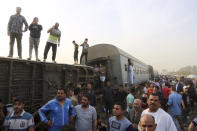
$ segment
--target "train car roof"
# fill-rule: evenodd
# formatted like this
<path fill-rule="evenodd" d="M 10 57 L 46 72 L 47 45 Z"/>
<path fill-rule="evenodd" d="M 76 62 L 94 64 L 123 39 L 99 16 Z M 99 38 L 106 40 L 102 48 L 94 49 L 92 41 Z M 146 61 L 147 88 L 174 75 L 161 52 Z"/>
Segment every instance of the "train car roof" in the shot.
<path fill-rule="evenodd" d="M 88 60 L 91 60 L 89 61 L 99 58 L 107 58 L 108 56 L 121 55 L 129 58 L 136 61 L 137 62 L 141 64 L 147 65 L 136 58 L 132 56 L 128 53 L 117 47 L 111 44 L 96 44 L 96 45 L 89 47 L 88 52 Z"/>
<path fill-rule="evenodd" d="M 57 63 L 50 62 L 36 61 L 32 60 L 20 59 L 16 58 L 4 57 L 0 56 L 0 61 L 16 61 L 25 63 L 29 62 L 27 63 L 38 63 L 36 64 L 40 63 L 38 64 L 54 65 L 62 65 L 69 66 L 84 67 L 93 68 L 93 67 L 85 65 L 79 64 L 69 64 L 57 62 Z"/>

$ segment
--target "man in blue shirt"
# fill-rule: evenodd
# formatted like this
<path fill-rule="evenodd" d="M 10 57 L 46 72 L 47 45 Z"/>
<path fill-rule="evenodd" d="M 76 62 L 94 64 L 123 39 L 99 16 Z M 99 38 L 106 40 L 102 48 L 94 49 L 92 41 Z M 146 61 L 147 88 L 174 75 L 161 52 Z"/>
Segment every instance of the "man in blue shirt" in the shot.
<path fill-rule="evenodd" d="M 26 112 L 23 110 L 24 106 L 24 102 L 22 98 L 16 98 L 14 101 L 14 106 L 13 104 L 14 112 L 10 114 L 6 117 L 6 118 L 4 122 L 4 131 L 9 131 L 7 130 L 12 131 L 34 131 L 34 120 L 32 115 L 27 112 Z"/>
<path fill-rule="evenodd" d="M 57 97 L 55 99 L 51 100 L 42 107 L 39 110 L 39 114 L 42 122 L 46 123 L 50 128 L 50 131 L 60 131 L 61 127 L 64 125 L 70 124 L 69 123 L 69 115 L 71 115 L 71 121 L 72 121 L 74 116 L 75 116 L 73 104 L 72 106 L 70 99 L 65 98 L 65 93 L 64 89 L 58 89 L 57 92 Z M 46 112 L 49 112 L 50 120 L 47 119 L 45 115 Z"/>
<path fill-rule="evenodd" d="M 167 103 L 169 107 L 169 113 L 172 117 L 175 124 L 178 130 L 180 129 L 180 127 L 179 123 L 177 119 L 181 114 L 181 110 L 182 96 L 176 92 L 176 87 L 174 86 L 172 86 L 171 91 L 171 93 L 168 100 L 168 103 Z"/>

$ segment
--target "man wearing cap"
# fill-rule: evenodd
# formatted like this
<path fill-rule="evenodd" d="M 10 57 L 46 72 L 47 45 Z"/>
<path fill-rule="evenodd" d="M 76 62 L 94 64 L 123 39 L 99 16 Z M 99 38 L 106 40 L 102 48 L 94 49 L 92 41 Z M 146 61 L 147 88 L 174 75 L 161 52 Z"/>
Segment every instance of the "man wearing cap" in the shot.
<path fill-rule="evenodd" d="M 29 113 L 24 111 L 24 102 L 22 98 L 16 98 L 14 101 L 14 106 L 13 104 L 14 110 L 14 112 L 7 116 L 4 122 L 4 130 L 6 131 L 10 130 L 25 131 L 34 131 L 34 121 L 33 116 Z"/>

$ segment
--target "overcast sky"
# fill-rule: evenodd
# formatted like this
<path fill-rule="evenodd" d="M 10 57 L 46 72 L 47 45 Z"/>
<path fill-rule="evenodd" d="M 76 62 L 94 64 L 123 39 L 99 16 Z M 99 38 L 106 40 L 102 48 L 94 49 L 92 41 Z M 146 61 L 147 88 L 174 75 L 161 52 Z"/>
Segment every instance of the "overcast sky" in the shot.
<path fill-rule="evenodd" d="M 38 17 L 43 28 L 39 50 L 39 56 L 42 60 L 45 45 L 48 35 L 46 32 L 49 28 L 53 26 L 55 22 L 59 22 L 62 35 L 61 44 L 57 52 L 57 62 L 73 64 L 73 54 L 74 48 L 72 44 L 72 40 L 76 40 L 77 44 L 81 44 L 85 38 L 89 38 L 89 42 L 90 46 L 101 43 L 107 43 L 112 44 L 122 49 L 147 64 L 153 65 L 154 68 L 160 71 L 163 69 L 172 70 L 176 70 L 181 67 L 189 65 L 197 65 L 197 0 L 8 0 L 1 2 L 0 9 L 1 14 L 0 29 L 0 39 L 1 41 L 0 56 L 8 56 L 9 48 L 9 38 L 7 35 L 7 24 L 10 16 L 15 14 L 15 7 L 19 6 L 22 7 L 22 14 L 30 25 L 34 16 Z M 29 42 L 29 31 L 23 34 L 23 39 L 22 43 L 23 47 L 23 58 L 28 58 Z M 17 57 L 17 52 L 16 45 L 15 43 L 14 57 Z M 51 50 L 48 56 L 48 61 L 51 61 Z M 35 56 L 34 51 L 32 56 Z"/>

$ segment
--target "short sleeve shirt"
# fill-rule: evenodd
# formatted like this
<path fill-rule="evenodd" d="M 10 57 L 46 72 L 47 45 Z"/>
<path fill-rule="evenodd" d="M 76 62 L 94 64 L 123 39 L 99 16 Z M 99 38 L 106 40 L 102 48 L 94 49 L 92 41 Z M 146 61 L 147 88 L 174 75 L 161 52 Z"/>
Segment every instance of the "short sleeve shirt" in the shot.
<path fill-rule="evenodd" d="M 57 44 L 58 43 L 58 39 L 61 35 L 61 31 L 58 29 L 52 29 L 50 33 L 50 35 L 48 39 L 48 43 L 49 42 L 53 44 Z"/>
<path fill-rule="evenodd" d="M 106 131 L 133 131 L 133 127 L 131 123 L 127 118 L 123 118 L 122 120 L 117 120 L 115 116 L 114 116 L 110 118 L 109 117 L 108 130 Z"/>
<path fill-rule="evenodd" d="M 130 94 L 129 94 L 126 99 L 127 99 L 127 112 L 129 112 L 129 103 L 132 104 L 133 104 L 134 98 L 134 96 Z"/>
<path fill-rule="evenodd" d="M 145 115 L 143 114 L 148 114 L 154 116 L 156 124 L 157 124 L 156 130 L 154 131 L 177 131 L 177 129 L 175 125 L 171 116 L 162 109 L 160 108 L 155 112 L 149 112 L 149 109 L 147 109 L 143 111 L 141 116 Z M 140 127 L 139 129 L 138 127 L 139 131 L 141 131 Z"/>
<path fill-rule="evenodd" d="M 83 52 L 86 53 L 88 52 L 88 44 L 87 43 L 83 43 Z"/>
<path fill-rule="evenodd" d="M 75 125 L 76 131 L 92 131 L 93 124 L 93 120 L 96 120 L 97 118 L 97 114 L 95 108 L 90 105 L 89 105 L 88 109 L 84 111 L 83 109 L 82 111 L 82 107 L 81 105 L 77 105 L 75 108 L 76 116 L 76 120 Z"/>
<path fill-rule="evenodd" d="M 175 92 L 171 94 L 170 95 L 168 101 L 169 108 L 169 112 L 172 116 L 181 115 L 181 106 L 182 96 L 179 94 Z"/>
<path fill-rule="evenodd" d="M 42 26 L 38 24 L 31 24 L 29 27 L 30 32 L 30 36 L 33 38 L 40 38 L 41 34 Z"/>
<path fill-rule="evenodd" d="M 30 127 L 33 127 L 34 125 L 34 120 L 32 115 L 24 111 L 23 111 L 20 116 L 14 116 L 14 112 L 6 117 L 5 121 L 4 122 L 4 127 L 9 129 L 11 131 L 15 130 L 20 131 L 28 131 Z"/>

